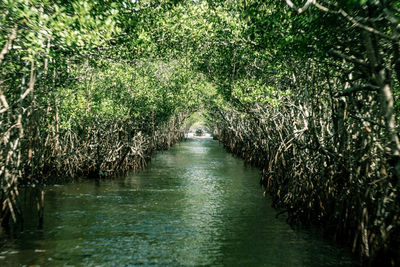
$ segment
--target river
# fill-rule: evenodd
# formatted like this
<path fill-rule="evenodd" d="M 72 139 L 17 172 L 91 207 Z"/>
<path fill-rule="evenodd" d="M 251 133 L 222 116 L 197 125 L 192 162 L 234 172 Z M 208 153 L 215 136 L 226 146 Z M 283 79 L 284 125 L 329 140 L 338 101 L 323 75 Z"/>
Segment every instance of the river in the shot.
<path fill-rule="evenodd" d="M 357 265 L 348 250 L 325 240 L 312 230 L 293 230 L 282 217 L 276 218 L 276 213 L 267 197 L 263 197 L 262 190 L 259 186 L 259 175 L 257 169 L 246 165 L 239 159 L 226 152 L 218 142 L 211 139 L 188 139 L 169 150 L 155 155 L 145 170 L 119 178 L 103 180 L 99 182 L 85 180 L 64 185 L 46 187 L 44 229 L 39 231 L 28 218 L 24 232 L 16 238 L 7 237 L 3 232 L 0 253 L 0 266 L 111 266 L 144 265 L 177 266 L 350 266 Z"/>

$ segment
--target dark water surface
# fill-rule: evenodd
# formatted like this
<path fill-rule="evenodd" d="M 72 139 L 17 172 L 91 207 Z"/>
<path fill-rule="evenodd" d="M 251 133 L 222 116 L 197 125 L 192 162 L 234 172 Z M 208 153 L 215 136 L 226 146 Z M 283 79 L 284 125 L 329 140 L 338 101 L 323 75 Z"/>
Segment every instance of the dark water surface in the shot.
<path fill-rule="evenodd" d="M 29 226 L 18 238 L 4 242 L 4 233 L 0 251 L 0 266 L 38 265 L 43 266 L 119 266 L 135 265 L 188 266 L 196 265 L 222 266 L 351 266 L 355 264 L 347 250 L 331 244 L 311 232 L 303 230 L 292 230 L 285 222 L 284 218 L 275 218 L 276 211 L 270 207 L 271 203 L 268 198 L 264 198 L 258 183 L 259 178 L 257 169 L 243 165 L 242 161 L 225 152 L 217 142 L 210 139 L 190 139 L 167 151 L 158 153 L 144 171 L 113 180 L 103 180 L 99 183 L 87 181 L 60 186 L 53 186 L 46 189 L 45 223 L 43 231 L 37 230 L 34 225 Z"/>

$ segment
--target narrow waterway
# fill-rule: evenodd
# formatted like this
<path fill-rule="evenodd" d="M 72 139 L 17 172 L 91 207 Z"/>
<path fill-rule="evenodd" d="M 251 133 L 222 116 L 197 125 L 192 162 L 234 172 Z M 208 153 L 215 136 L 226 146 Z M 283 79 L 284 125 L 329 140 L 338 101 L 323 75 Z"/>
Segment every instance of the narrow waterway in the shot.
<path fill-rule="evenodd" d="M 272 209 L 270 201 L 262 196 L 262 190 L 259 186 L 257 169 L 244 165 L 243 161 L 225 152 L 221 145 L 210 139 L 189 139 L 168 151 L 158 153 L 144 171 L 121 178 L 110 180 L 103 180 L 99 183 L 88 181 L 59 186 L 47 187 L 46 192 L 45 221 L 43 230 L 37 230 L 34 225 L 28 225 L 23 233 L 16 239 L 7 238 L 1 242 L 0 257 L 0 266 L 38 265 L 43 266 L 111 266 L 132 265 L 191 266 L 195 265 L 222 266 L 351 266 L 355 264 L 347 250 L 331 244 L 309 231 L 291 229 L 285 222 L 284 218 L 275 218 L 276 210 Z"/>

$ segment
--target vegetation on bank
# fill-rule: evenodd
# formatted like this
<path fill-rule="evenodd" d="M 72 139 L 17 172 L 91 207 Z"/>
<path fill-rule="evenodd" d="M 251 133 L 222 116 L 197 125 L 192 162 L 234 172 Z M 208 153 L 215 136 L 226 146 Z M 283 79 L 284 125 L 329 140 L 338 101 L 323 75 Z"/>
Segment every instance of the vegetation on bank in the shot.
<path fill-rule="evenodd" d="M 262 171 L 261 183 L 272 196 L 274 205 L 288 211 L 290 222 L 314 223 L 322 226 L 331 237 L 347 241 L 354 251 L 360 253 L 365 263 L 382 263 L 386 265 L 395 265 L 399 263 L 400 247 L 399 217 L 400 213 L 399 178 L 400 174 L 399 111 L 399 37 L 398 32 L 399 18 L 399 6 L 389 1 L 338 2 L 334 4 L 327 1 L 308 1 L 305 6 L 299 8 L 289 0 L 284 3 L 254 3 L 243 7 L 247 12 L 241 14 L 248 23 L 248 40 L 255 47 L 239 54 L 253 62 L 240 69 L 236 62 L 244 62 L 239 59 L 232 64 L 235 68 L 235 76 L 227 88 L 229 101 L 224 106 L 218 105 L 210 115 L 216 126 L 216 134 L 229 150 L 260 167 Z"/>
<path fill-rule="evenodd" d="M 150 154 L 156 150 L 166 148 L 181 138 L 185 119 L 200 108 L 207 110 L 208 123 L 218 138 L 229 150 L 260 167 L 263 173 L 261 182 L 272 196 L 275 205 L 287 210 L 291 222 L 314 223 L 322 226 L 331 236 L 348 242 L 365 261 L 395 265 L 399 263 L 400 237 L 400 194 L 399 90 L 400 74 L 399 47 L 400 4 L 395 1 L 378 0 L 322 1 L 260 1 L 178 0 L 96 1 L 4 0 L 0 5 L 0 49 L 0 177 L 2 185 L 2 224 L 22 219 L 18 206 L 18 189 L 20 185 L 39 185 L 49 182 L 53 177 L 98 176 L 142 167 Z"/>

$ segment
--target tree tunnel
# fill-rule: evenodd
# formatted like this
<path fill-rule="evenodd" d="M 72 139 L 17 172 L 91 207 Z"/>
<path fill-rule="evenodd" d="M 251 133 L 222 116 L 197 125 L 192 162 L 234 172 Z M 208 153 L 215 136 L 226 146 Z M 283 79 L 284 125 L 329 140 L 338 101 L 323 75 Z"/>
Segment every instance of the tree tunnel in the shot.
<path fill-rule="evenodd" d="M 144 168 L 153 152 L 169 148 L 184 138 L 184 134 L 200 114 L 202 122 L 228 150 L 260 168 L 262 174 L 260 182 L 272 197 L 274 205 L 288 212 L 291 223 L 316 224 L 325 229 L 329 236 L 345 241 L 367 262 L 381 262 L 391 265 L 399 264 L 400 195 L 399 88 L 400 77 L 399 44 L 399 4 L 394 1 L 266 1 L 190 1 L 105 0 L 83 1 L 1 1 L 0 30 L 0 140 L 1 218 L 3 226 L 23 220 L 18 203 L 20 187 L 40 187 L 54 182 L 61 173 L 66 181 L 79 177 L 102 177 Z"/>

